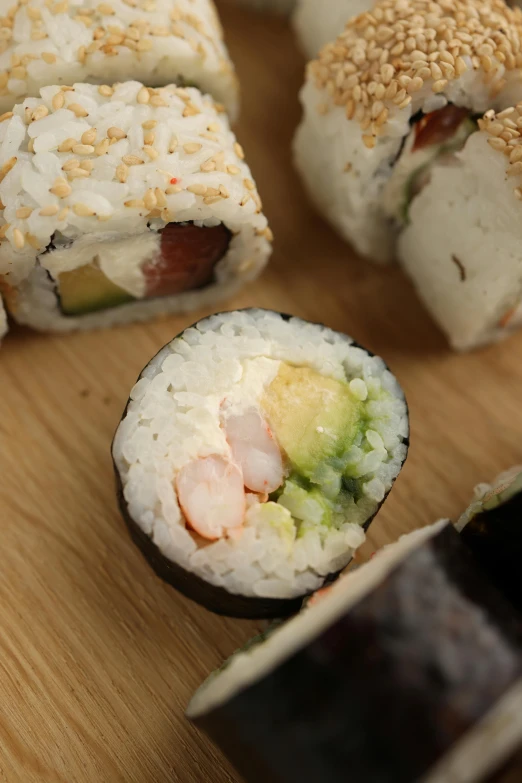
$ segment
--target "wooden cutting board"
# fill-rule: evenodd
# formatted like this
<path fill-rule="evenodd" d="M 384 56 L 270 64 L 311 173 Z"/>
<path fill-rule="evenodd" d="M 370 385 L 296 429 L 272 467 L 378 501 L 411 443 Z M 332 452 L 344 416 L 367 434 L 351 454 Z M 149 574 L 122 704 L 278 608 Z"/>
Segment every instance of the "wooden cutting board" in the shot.
<path fill-rule="evenodd" d="M 55 337 L 14 329 L 0 351 L 1 406 L 0 427 L 0 782 L 5 783 L 167 783 L 228 783 L 239 779 L 223 757 L 184 719 L 184 709 L 193 691 L 209 672 L 256 631 L 256 623 L 214 617 L 160 583 L 130 542 L 116 506 L 109 446 L 132 385 L 143 366 L 162 345 L 206 311 L 194 315 L 97 333 Z M 475 484 L 522 460 L 522 333 L 500 345 L 470 355 L 452 355 L 397 268 L 382 269 L 360 262 L 308 205 L 290 161 L 290 141 L 299 117 L 297 96 L 304 64 L 285 22 L 223 6 L 223 22 L 243 87 L 243 109 L 238 135 L 245 148 L 276 237 L 274 260 L 263 277 L 229 304 L 229 308 L 255 305 L 293 313 L 348 333 L 387 360 L 405 387 L 411 410 L 412 444 L 409 460 L 387 504 L 373 524 L 363 555 L 419 525 L 461 513 Z"/>

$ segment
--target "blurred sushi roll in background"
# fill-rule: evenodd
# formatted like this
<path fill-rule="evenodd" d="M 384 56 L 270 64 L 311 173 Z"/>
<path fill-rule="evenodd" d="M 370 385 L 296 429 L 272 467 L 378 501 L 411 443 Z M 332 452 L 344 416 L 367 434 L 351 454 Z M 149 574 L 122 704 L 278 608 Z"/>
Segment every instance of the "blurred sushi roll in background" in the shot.
<path fill-rule="evenodd" d="M 261 272 L 271 252 L 271 233 L 261 209 L 261 202 L 242 151 L 221 109 L 195 88 L 168 87 L 153 89 L 131 81 L 109 86 L 42 87 L 40 98 L 29 98 L 0 123 L 0 198 L 5 206 L 0 219 L 0 272 L 6 304 L 16 321 L 42 330 L 59 331 L 97 327 L 145 319 L 160 313 L 180 312 L 215 303 Z"/>
<path fill-rule="evenodd" d="M 9 111 L 28 96 L 37 96 L 41 87 L 82 82 L 103 84 L 134 79 L 155 87 L 172 83 L 189 84 L 211 94 L 226 106 L 232 118 L 236 116 L 238 96 L 237 79 L 224 42 L 221 26 L 212 0 L 109 0 L 103 3 L 96 0 L 63 0 L 53 3 L 40 0 L 15 0 L 13 4 L 4 3 L 5 13 L 0 21 L 3 33 L 0 44 L 0 112 Z"/>
<path fill-rule="evenodd" d="M 476 487 L 474 500 L 456 524 L 463 540 L 471 550 L 484 571 L 517 609 L 522 610 L 522 581 L 520 567 L 522 560 L 522 466 L 516 466 L 498 476 L 492 484 L 481 484 Z"/>
<path fill-rule="evenodd" d="M 370 562 L 352 571 L 314 599 L 295 617 L 231 658 L 200 687 L 188 707 L 187 716 L 209 734 L 249 783 L 377 782 L 398 783 L 449 783 L 501 783 L 520 781 L 522 770 L 522 622 L 520 617 L 483 576 L 450 522 L 442 521 L 408 535 L 378 553 Z M 509 778 L 504 775 L 509 768 L 519 775 Z"/>
<path fill-rule="evenodd" d="M 478 122 L 479 130 L 468 138 L 461 152 L 436 157 L 428 170 L 419 169 L 411 175 L 403 197 L 403 209 L 407 210 L 407 220 L 398 242 L 398 256 L 425 304 L 456 349 L 468 349 L 503 338 L 522 326 L 522 257 L 520 251 L 522 236 L 522 104 L 496 114 L 491 110 Z M 469 126 L 469 120 L 463 120 L 458 136 Z M 413 160 L 419 153 L 408 154 L 406 147 L 402 153 Z M 403 165 L 400 158 L 396 167 Z"/>
<path fill-rule="evenodd" d="M 202 320 L 169 343 L 146 367 L 134 388 L 114 441 L 113 452 L 120 492 L 120 507 L 134 538 L 159 575 L 190 598 L 221 614 L 249 617 L 280 617 L 298 610 L 303 598 L 345 567 L 364 539 L 364 531 L 388 494 L 406 458 L 408 443 L 408 415 L 402 389 L 383 361 L 354 344 L 351 338 L 318 325 L 262 309 L 218 314 Z"/>
<path fill-rule="evenodd" d="M 341 33 L 348 20 L 357 15 L 370 10 L 373 6 L 375 0 L 323 0 L 319 3 L 315 0 L 296 0 L 296 5 L 292 20 L 298 38 L 305 55 L 310 59 L 314 58 L 323 46 L 337 38 Z"/>
<path fill-rule="evenodd" d="M 406 220 L 403 197 L 415 173 L 444 154 L 460 149 L 476 126 L 474 118 L 490 109 L 501 110 L 522 100 L 522 54 L 520 46 L 521 15 L 519 9 L 509 9 L 502 0 L 459 0 L 437 3 L 426 0 L 380 0 L 369 13 L 350 19 L 343 33 L 308 66 L 306 81 L 301 96 L 305 116 L 295 138 L 295 161 L 312 200 L 328 221 L 363 255 L 380 262 L 394 258 L 397 235 Z"/>

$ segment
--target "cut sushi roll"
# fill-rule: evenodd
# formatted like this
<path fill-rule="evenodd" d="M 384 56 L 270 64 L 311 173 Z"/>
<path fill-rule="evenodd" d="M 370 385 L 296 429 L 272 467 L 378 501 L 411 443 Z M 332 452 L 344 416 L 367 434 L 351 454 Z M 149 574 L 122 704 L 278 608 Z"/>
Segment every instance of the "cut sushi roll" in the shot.
<path fill-rule="evenodd" d="M 269 257 L 271 234 L 242 149 L 229 127 L 228 120 L 211 99 L 194 88 L 147 88 L 138 82 L 127 82 L 104 88 L 80 83 L 70 88 L 44 87 L 39 98 L 30 98 L 14 109 L 14 114 L 0 123 L 0 198 L 5 206 L 0 219 L 0 273 L 7 306 L 17 321 L 42 330 L 59 331 L 97 327 L 149 318 L 154 314 L 180 312 L 217 302 L 259 274 Z"/>
<path fill-rule="evenodd" d="M 518 609 L 522 611 L 522 581 L 520 567 L 522 560 L 522 466 L 516 466 L 497 477 L 492 485 L 482 484 L 475 488 L 475 498 L 456 525 L 461 534 L 462 539 L 471 550 L 483 569 L 493 582 Z"/>
<path fill-rule="evenodd" d="M 374 0 L 321 0 L 320 7 L 316 0 L 297 0 L 293 18 L 293 25 L 303 50 L 310 59 L 315 57 L 322 47 L 335 39 L 342 31 L 346 23 L 351 18 L 373 8 Z"/>
<path fill-rule="evenodd" d="M 8 111 L 29 96 L 38 96 L 40 89 L 46 85 L 85 82 L 107 85 L 117 81 L 136 79 L 150 86 L 162 86 L 175 81 L 196 86 L 225 105 L 233 118 L 237 114 L 238 89 L 236 76 L 225 45 L 221 26 L 212 0 L 156 0 L 149 2 L 134 0 L 112 0 L 100 3 L 96 0 L 68 0 L 52 3 L 41 0 L 14 0 L 12 5 L 5 3 L 0 24 L 3 33 L 0 45 L 0 112 Z"/>
<path fill-rule="evenodd" d="M 462 145 L 474 126 L 470 120 L 490 109 L 502 109 L 522 99 L 522 56 L 519 33 L 521 17 L 519 9 L 509 9 L 502 0 L 462 0 L 437 4 L 427 0 L 381 0 L 368 12 L 350 20 L 337 40 L 325 47 L 308 68 L 307 79 L 301 95 L 305 115 L 294 142 L 296 162 L 308 190 L 317 207 L 345 239 L 349 240 L 361 254 L 378 261 L 390 261 L 395 253 L 395 240 L 403 222 L 396 216 L 403 202 L 402 191 L 415 173 L 441 155 Z M 424 148 L 415 156 L 400 154 L 411 148 L 420 123 Z M 385 189 L 396 195 L 393 210 L 389 208 L 390 193 L 384 204 Z"/>
<path fill-rule="evenodd" d="M 200 687 L 188 707 L 187 716 L 208 733 L 250 783 L 315 783 L 319 781 L 365 783 L 437 783 L 482 781 L 522 747 L 522 627 L 520 619 L 485 580 L 450 523 L 443 521 L 405 537 L 338 581 L 332 588 L 260 643 L 236 655 Z"/>
<path fill-rule="evenodd" d="M 347 564 L 364 538 L 364 531 L 394 483 L 407 454 L 408 420 L 403 391 L 382 361 L 354 344 L 350 338 L 321 326 L 262 309 L 217 314 L 184 331 L 161 351 L 144 370 L 133 391 L 113 444 L 122 511 L 139 545 L 161 577 L 207 608 L 224 614 L 249 617 L 279 617 L 298 610 L 304 596 L 318 588 Z"/>
<path fill-rule="evenodd" d="M 499 114 L 489 111 L 479 122 L 480 130 L 471 136 L 460 153 L 441 158 L 431 166 L 428 178 L 421 183 L 417 180 L 417 195 L 408 194 L 408 222 L 398 241 L 398 256 L 428 309 L 456 349 L 464 350 L 504 338 L 522 325 L 522 259 L 519 251 L 522 238 L 522 102 L 515 108 L 509 108 Z"/>

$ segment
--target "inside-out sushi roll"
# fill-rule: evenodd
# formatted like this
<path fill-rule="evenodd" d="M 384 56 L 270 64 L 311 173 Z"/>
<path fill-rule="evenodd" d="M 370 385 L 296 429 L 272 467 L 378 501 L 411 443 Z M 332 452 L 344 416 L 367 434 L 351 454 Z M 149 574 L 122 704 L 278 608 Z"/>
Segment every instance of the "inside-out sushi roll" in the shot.
<path fill-rule="evenodd" d="M 322 326 L 258 309 L 214 315 L 197 323 L 172 341 L 147 365 L 133 391 L 113 444 L 122 511 L 139 544 L 160 575 L 190 597 L 214 611 L 235 616 L 278 617 L 299 609 L 302 598 L 341 570 L 364 539 L 364 531 L 388 493 L 406 458 L 408 431 L 407 409 L 402 391 L 383 361 L 354 344 L 351 339 Z"/>
<path fill-rule="evenodd" d="M 519 251 L 522 238 L 522 103 L 496 114 L 490 110 L 478 123 L 480 130 L 471 135 L 461 152 L 440 156 L 429 166 L 411 171 L 412 159 L 423 152 L 405 155 L 405 172 L 410 172 L 409 180 L 403 183 L 401 208 L 408 219 L 398 241 L 398 256 L 424 302 L 455 348 L 463 350 L 503 338 L 522 325 L 522 258 Z M 470 120 L 463 118 L 453 137 L 465 136 Z"/>
<path fill-rule="evenodd" d="M 41 88 L 51 84 L 70 84 L 77 82 L 104 84 L 133 79 L 155 87 L 177 82 L 194 85 L 225 104 L 233 118 L 237 110 L 238 90 L 236 76 L 223 40 L 222 29 L 212 0 L 110 0 L 106 3 L 95 0 L 68 0 L 52 3 L 41 0 L 15 0 L 3 5 L 0 26 L 3 32 L 0 44 L 0 112 L 9 111 L 28 96 L 37 96 Z"/>
<path fill-rule="evenodd" d="M 457 0 L 451 3 L 433 3 L 428 0 L 381 0 L 368 12 L 349 20 L 342 35 L 323 49 L 309 67 L 301 98 L 305 114 L 295 140 L 295 159 L 312 199 L 328 220 L 362 254 L 381 262 L 394 257 L 396 238 L 403 221 L 404 193 L 416 172 L 448 152 L 460 148 L 476 126 L 474 119 L 490 109 L 504 109 L 522 98 L 520 32 L 520 9 L 509 9 L 502 0 Z"/>
<path fill-rule="evenodd" d="M 342 31 L 346 23 L 350 18 L 362 13 L 371 9 L 373 5 L 373 0 L 321 0 L 320 4 L 315 0 L 297 0 L 292 20 L 294 28 L 304 52 L 310 59 L 315 57 L 322 47 L 335 39 Z"/>
<path fill-rule="evenodd" d="M 379 553 L 368 563 L 348 573 L 298 615 L 243 652 L 239 652 L 201 686 L 188 707 L 187 716 L 208 733 L 250 783 L 311 783 L 316 781 L 365 783 L 482 782 L 522 748 L 522 625 L 520 619 L 482 575 L 450 523 L 443 521 L 404 537 Z"/>
<path fill-rule="evenodd" d="M 518 609 L 522 611 L 522 581 L 520 567 L 522 560 L 522 466 L 515 466 L 497 477 L 493 484 L 479 484 L 475 490 L 475 498 L 456 524 L 464 541 L 493 582 Z"/>
<path fill-rule="evenodd" d="M 0 198 L 5 205 L 0 220 L 0 269 L 7 306 L 17 321 L 45 331 L 96 327 L 148 318 L 159 313 L 180 312 L 215 303 L 261 272 L 270 254 L 271 234 L 242 149 L 231 131 L 225 114 L 195 88 L 147 88 L 138 82 L 123 82 L 110 87 L 77 84 L 73 87 L 43 87 L 40 98 L 29 98 L 0 123 Z"/>

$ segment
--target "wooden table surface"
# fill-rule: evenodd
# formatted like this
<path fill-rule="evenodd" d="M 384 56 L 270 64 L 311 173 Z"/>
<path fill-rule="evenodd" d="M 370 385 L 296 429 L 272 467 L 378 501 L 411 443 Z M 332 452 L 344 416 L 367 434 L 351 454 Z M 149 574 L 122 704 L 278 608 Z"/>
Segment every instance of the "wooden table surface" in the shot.
<path fill-rule="evenodd" d="M 196 317 L 191 316 L 95 333 L 53 337 L 18 329 L 12 332 L 0 351 L 1 406 L 0 429 L 0 782 L 6 783 L 165 783 L 169 781 L 222 783 L 240 780 L 221 755 L 184 719 L 184 709 L 194 689 L 211 670 L 254 632 L 257 624 L 214 617 L 159 582 L 132 544 L 116 508 L 109 446 L 131 386 L 150 356 Z M 499 346 L 464 356 L 451 354 L 397 268 L 380 269 L 360 262 L 309 207 L 290 163 L 289 144 L 299 116 L 297 96 L 304 65 L 285 22 L 223 7 L 223 22 L 243 86 L 243 112 L 238 131 L 259 186 L 276 238 L 273 262 L 262 278 L 230 303 L 230 307 L 257 305 L 294 313 L 344 331 L 386 358 L 404 386 L 410 404 L 412 431 L 410 457 L 387 504 L 373 524 L 363 555 L 409 530 L 443 516 L 456 516 L 465 505 L 474 485 L 522 459 L 522 333 Z"/>

